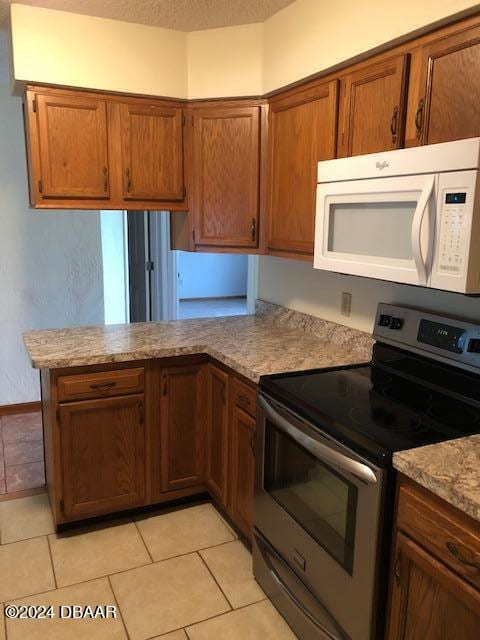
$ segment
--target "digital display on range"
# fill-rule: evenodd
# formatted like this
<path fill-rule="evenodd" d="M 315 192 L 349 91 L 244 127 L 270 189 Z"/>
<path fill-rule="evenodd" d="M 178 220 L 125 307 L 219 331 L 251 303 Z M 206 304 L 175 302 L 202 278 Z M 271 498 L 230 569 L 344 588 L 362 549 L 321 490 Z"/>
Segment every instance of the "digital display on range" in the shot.
<path fill-rule="evenodd" d="M 421 320 L 417 338 L 418 341 L 442 349 L 456 353 L 463 353 L 465 344 L 466 331 L 461 328 L 426 320 Z"/>

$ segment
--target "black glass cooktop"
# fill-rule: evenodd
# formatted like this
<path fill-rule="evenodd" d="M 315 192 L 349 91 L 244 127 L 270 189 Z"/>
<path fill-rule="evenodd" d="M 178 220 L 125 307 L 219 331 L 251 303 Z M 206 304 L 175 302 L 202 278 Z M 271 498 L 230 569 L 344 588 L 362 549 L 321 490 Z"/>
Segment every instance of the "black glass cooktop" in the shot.
<path fill-rule="evenodd" d="M 353 449 L 378 462 L 389 463 L 393 452 L 473 434 L 480 433 L 480 377 L 407 352 L 377 343 L 374 348 L 374 356 L 371 364 L 266 376 L 260 379 L 260 389 L 290 409 Z"/>

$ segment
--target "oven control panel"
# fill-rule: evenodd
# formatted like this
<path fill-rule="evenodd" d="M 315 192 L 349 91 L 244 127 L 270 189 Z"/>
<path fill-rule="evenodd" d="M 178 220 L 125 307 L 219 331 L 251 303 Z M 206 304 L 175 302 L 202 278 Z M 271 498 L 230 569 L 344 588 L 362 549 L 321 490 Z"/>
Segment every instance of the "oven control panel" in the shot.
<path fill-rule="evenodd" d="M 464 265 L 464 258 L 467 249 L 466 242 L 467 238 L 466 233 L 467 197 L 467 193 L 464 191 L 460 192 L 446 192 L 444 196 L 444 201 L 441 212 L 439 243 L 438 249 L 439 253 L 438 269 L 443 272 L 459 274 L 463 271 Z"/>
<path fill-rule="evenodd" d="M 443 316 L 418 309 L 381 303 L 378 306 L 373 336 L 376 340 L 416 352 L 444 362 L 480 373 L 480 324 L 466 320 Z"/>

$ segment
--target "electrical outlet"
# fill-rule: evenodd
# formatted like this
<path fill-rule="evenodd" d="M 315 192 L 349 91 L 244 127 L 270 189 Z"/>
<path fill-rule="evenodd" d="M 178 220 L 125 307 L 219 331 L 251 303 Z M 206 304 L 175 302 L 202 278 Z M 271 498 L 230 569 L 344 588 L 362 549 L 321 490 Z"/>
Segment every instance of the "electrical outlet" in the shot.
<path fill-rule="evenodd" d="M 348 292 L 342 292 L 341 303 L 341 315 L 348 317 L 351 315 L 352 294 Z"/>

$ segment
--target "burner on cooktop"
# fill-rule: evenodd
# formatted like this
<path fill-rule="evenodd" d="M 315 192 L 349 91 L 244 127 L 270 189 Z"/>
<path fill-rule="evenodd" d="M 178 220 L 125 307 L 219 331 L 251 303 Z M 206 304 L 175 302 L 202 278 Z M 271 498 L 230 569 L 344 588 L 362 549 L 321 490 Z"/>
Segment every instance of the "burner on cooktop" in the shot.
<path fill-rule="evenodd" d="M 434 404 L 428 408 L 427 413 L 433 418 L 444 424 L 457 426 L 459 425 L 468 426 L 476 424 L 480 421 L 480 412 L 463 404 L 445 404 Z"/>
<path fill-rule="evenodd" d="M 375 426 L 397 432 L 413 432 L 419 430 L 422 424 L 421 418 L 415 413 L 405 408 L 396 407 L 393 412 L 389 407 L 379 404 L 364 404 L 352 408 L 349 414 L 352 420 L 359 425 L 363 427 L 368 427 L 372 422 Z"/>
<path fill-rule="evenodd" d="M 419 408 L 425 407 L 432 398 L 432 394 L 421 387 L 415 387 L 411 385 L 392 385 L 383 389 L 383 395 L 395 401 L 401 402 L 405 402 Z"/>

